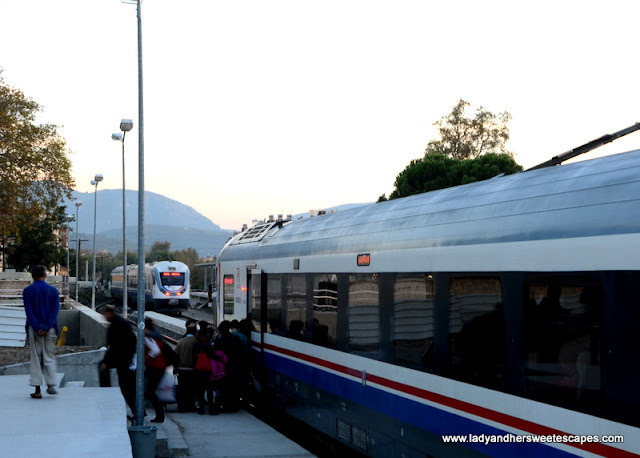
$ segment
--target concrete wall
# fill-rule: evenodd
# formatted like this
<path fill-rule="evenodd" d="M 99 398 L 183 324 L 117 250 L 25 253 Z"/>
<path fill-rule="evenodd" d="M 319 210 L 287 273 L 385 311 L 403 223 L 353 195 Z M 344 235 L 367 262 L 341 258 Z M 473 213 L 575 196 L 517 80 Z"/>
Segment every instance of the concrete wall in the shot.
<path fill-rule="evenodd" d="M 65 374 L 62 384 L 72 381 L 85 381 L 85 386 L 92 387 L 99 387 L 98 365 L 104 357 L 106 350 L 102 349 L 92 351 L 82 352 L 58 356 L 56 359 L 57 363 L 57 372 Z M 0 367 L 0 376 L 5 375 L 22 375 L 30 373 L 30 363 L 23 363 L 9 366 Z M 115 370 L 111 370 L 112 386 L 118 386 Z"/>
<path fill-rule="evenodd" d="M 59 337 L 62 332 L 65 325 L 68 329 L 65 336 L 63 345 L 74 346 L 80 346 L 80 320 L 81 312 L 78 310 L 72 309 L 74 310 L 59 310 L 58 318 Z"/>
<path fill-rule="evenodd" d="M 69 301 L 70 310 L 60 310 L 58 317 L 59 330 L 62 331 L 63 326 L 67 326 L 68 330 L 66 335 L 65 346 L 79 346 L 102 347 L 106 346 L 106 338 L 109 323 L 101 314 L 85 306 L 74 301 Z M 57 372 L 66 374 L 62 383 L 72 381 L 84 381 L 86 386 L 99 387 L 98 365 L 104 357 L 105 349 L 75 353 L 57 356 Z M 16 375 L 29 374 L 29 363 L 0 367 L 0 375 Z M 116 372 L 111 370 L 112 386 L 118 386 Z"/>
<path fill-rule="evenodd" d="M 106 345 L 106 339 L 108 327 L 108 321 L 99 313 L 86 306 L 75 303 L 72 306 L 72 310 L 79 312 L 79 323 L 78 330 L 79 340 L 78 345 L 85 346 L 93 346 L 98 347 Z"/>

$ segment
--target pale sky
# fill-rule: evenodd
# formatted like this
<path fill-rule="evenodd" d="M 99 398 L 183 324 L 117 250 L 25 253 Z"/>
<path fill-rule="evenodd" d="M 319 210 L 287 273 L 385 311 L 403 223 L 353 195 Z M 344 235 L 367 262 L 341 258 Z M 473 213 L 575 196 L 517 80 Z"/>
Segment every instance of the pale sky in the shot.
<path fill-rule="evenodd" d="M 142 3 L 145 143 L 145 188 L 187 204 L 226 229 L 240 229 L 241 225 L 271 214 L 293 214 L 342 204 L 371 202 L 392 191 L 395 178 L 412 159 L 421 157 L 428 140 L 438 137 L 433 123 L 450 112 L 460 97 L 494 112 L 511 112 L 509 149 L 516 152 L 516 161 L 527 168 L 567 150 L 640 121 L 640 65 L 637 26 L 640 10 L 639 0 L 583 1 L 415 1 L 193 0 L 187 1 L 147 0 Z M 111 140 L 111 133 L 119 131 L 120 118 L 132 118 L 135 126 L 125 139 L 127 189 L 138 190 L 137 8 L 112 0 L 0 0 L 0 63 L 5 81 L 45 107 L 39 120 L 59 125 L 70 149 L 78 192 L 92 191 L 90 181 L 97 172 L 105 175 L 99 189 L 122 189 L 121 145 Z M 639 132 L 597 150 L 598 155 L 640 149 Z"/>

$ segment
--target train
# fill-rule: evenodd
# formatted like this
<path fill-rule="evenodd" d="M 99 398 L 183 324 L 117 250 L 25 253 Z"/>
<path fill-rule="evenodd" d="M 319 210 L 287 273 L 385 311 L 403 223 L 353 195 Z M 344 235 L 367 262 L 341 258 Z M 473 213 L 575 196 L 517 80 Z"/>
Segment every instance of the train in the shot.
<path fill-rule="evenodd" d="M 145 308 L 155 312 L 181 315 L 182 311 L 189 308 L 190 286 L 190 272 L 188 266 L 181 262 L 175 261 L 161 261 L 159 262 L 145 264 L 144 274 Z M 127 305 L 135 308 L 137 304 L 139 271 L 137 264 L 127 265 Z M 122 304 L 123 300 L 123 266 L 118 266 L 110 273 L 111 283 L 111 294 L 117 303 Z"/>
<path fill-rule="evenodd" d="M 264 401 L 364 455 L 385 457 L 472 456 L 640 456 L 640 367 L 638 344 L 640 265 L 640 150 L 513 174 L 474 183 L 292 221 L 266 221 L 240 233 L 227 242 L 217 258 L 219 319 L 250 319 L 253 324 L 252 341 Z"/>

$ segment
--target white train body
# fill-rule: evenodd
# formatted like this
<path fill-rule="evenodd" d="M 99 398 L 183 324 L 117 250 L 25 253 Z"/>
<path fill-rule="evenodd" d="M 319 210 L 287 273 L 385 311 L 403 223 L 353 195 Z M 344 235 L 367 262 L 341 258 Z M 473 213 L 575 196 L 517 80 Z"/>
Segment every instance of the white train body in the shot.
<path fill-rule="evenodd" d="M 365 454 L 376 456 L 458 456 L 483 454 L 495 456 L 640 456 L 640 362 L 637 339 L 640 316 L 640 150 L 623 154 L 507 176 L 298 221 L 259 225 L 230 240 L 218 257 L 219 316 L 226 319 L 250 317 L 258 331 L 253 334 L 253 347 L 266 373 L 261 383 L 264 395 L 278 407 Z M 304 331 L 292 333 L 302 322 Z"/>
<path fill-rule="evenodd" d="M 145 264 L 144 276 L 145 288 L 145 304 L 154 310 L 161 313 L 179 313 L 189 307 L 190 281 L 189 269 L 184 263 L 176 261 L 162 261 L 154 263 Z M 129 306 L 136 307 L 138 292 L 138 265 L 127 265 L 127 272 L 127 300 Z M 113 297 L 121 302 L 123 298 L 123 274 L 122 265 L 114 269 L 111 274 L 111 293 Z"/>

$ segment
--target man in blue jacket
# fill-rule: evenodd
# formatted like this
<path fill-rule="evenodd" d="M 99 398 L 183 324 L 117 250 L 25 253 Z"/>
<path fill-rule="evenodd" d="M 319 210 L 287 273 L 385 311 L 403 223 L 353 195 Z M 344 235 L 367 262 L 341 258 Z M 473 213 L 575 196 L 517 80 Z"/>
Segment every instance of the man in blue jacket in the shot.
<path fill-rule="evenodd" d="M 34 282 L 23 291 L 24 307 L 27 319 L 25 327 L 29 337 L 31 368 L 30 384 L 35 387 L 35 392 L 31 394 L 32 398 L 38 399 L 42 398 L 41 389 L 43 378 L 48 387 L 47 394 L 58 394 L 55 388 L 57 370 L 55 356 L 55 349 L 58 330 L 57 318 L 60 307 L 58 290 L 45 282 L 46 274 L 46 266 L 36 265 L 31 270 Z"/>

